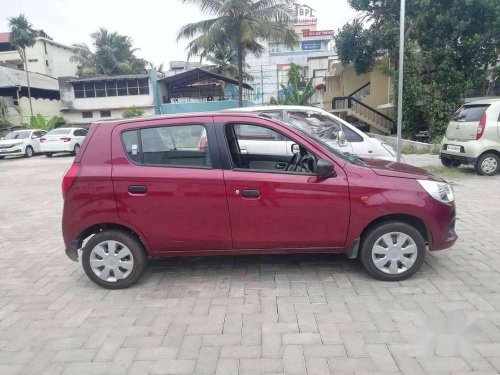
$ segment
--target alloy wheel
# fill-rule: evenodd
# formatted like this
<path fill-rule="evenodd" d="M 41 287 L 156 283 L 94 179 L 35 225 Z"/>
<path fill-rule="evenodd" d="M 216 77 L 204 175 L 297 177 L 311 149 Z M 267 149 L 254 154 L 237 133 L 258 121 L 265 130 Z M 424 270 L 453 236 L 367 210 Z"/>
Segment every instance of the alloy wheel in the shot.
<path fill-rule="evenodd" d="M 381 271 L 387 274 L 399 274 L 405 272 L 414 266 L 418 254 L 418 250 L 415 241 L 407 234 L 400 232 L 391 232 L 383 235 L 376 240 L 372 250 L 372 259 L 375 266 Z"/>
<path fill-rule="evenodd" d="M 498 165 L 497 161 L 495 158 L 491 157 L 487 157 L 482 161 L 481 166 L 482 171 L 486 174 L 490 174 L 494 172 L 497 169 Z"/>

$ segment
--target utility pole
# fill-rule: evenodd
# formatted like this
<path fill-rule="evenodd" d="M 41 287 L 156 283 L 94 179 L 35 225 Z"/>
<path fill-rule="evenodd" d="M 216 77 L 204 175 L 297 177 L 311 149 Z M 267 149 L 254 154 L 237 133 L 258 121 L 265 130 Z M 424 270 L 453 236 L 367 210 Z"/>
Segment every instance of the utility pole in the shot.
<path fill-rule="evenodd" d="M 264 83 L 263 72 L 263 68 L 262 63 L 260 67 L 261 79 L 261 103 L 264 104 Z"/>
<path fill-rule="evenodd" d="M 397 120 L 397 162 L 401 162 L 402 135 L 402 126 L 403 92 L 403 81 L 404 59 L 404 53 L 405 15 L 405 0 L 400 0 L 400 24 L 399 47 L 399 55 L 398 78 L 398 97 Z"/>

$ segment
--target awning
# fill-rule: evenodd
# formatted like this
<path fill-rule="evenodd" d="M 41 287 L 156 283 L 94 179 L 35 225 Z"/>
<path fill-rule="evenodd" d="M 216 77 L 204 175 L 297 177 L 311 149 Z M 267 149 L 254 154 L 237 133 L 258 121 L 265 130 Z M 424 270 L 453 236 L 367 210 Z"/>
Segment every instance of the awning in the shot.
<path fill-rule="evenodd" d="M 200 68 L 197 68 L 186 71 L 170 76 L 160 79 L 157 81 L 165 83 L 168 89 L 184 87 L 191 85 L 195 83 L 205 81 L 210 79 L 214 79 L 220 81 L 232 84 L 238 86 L 238 80 L 215 73 Z M 254 90 L 249 84 L 243 83 L 243 89 Z"/>

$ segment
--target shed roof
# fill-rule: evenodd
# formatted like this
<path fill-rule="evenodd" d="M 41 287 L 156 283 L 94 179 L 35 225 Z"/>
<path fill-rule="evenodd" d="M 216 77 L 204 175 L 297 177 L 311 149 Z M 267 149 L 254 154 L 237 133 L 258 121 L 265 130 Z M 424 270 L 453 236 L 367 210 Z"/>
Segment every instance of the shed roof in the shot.
<path fill-rule="evenodd" d="M 125 79 L 148 78 L 150 76 L 146 73 L 141 73 L 139 74 L 120 75 L 106 76 L 94 76 L 90 77 L 76 78 L 69 80 L 70 83 L 87 82 L 94 81 L 118 80 Z"/>
<path fill-rule="evenodd" d="M 6 67 L 0 66 L 0 88 L 23 87 L 27 87 L 26 73 L 24 70 L 20 70 Z M 43 74 L 33 72 L 29 72 L 30 85 L 32 88 L 36 88 L 46 90 L 59 91 L 59 85 L 57 79 Z"/>
<path fill-rule="evenodd" d="M 234 85 L 238 85 L 238 80 L 225 76 L 205 70 L 200 68 L 197 68 L 189 70 L 173 75 L 158 80 L 164 82 L 168 88 L 180 87 L 184 87 L 192 84 L 210 79 L 214 79 L 229 83 Z M 244 83 L 243 88 L 250 90 L 254 90 L 251 86 L 245 83 Z"/>

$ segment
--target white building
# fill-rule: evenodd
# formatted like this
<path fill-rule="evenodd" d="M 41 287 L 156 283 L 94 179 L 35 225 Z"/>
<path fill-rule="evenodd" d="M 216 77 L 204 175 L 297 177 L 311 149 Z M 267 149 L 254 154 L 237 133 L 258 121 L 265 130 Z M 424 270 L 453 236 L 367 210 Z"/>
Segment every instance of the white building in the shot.
<path fill-rule="evenodd" d="M 140 74 L 113 76 L 100 76 L 89 78 L 59 77 L 59 86 L 61 101 L 61 111 L 65 120 L 72 125 L 89 125 L 94 121 L 121 119 L 125 109 L 135 107 L 143 111 L 144 116 L 154 115 L 155 111 L 153 90 L 151 86 L 149 74 Z"/>
<path fill-rule="evenodd" d="M 332 39 L 333 39 L 333 30 L 317 30 L 317 19 L 315 10 L 304 4 L 295 4 L 295 20 L 294 29 L 299 38 L 299 43 L 295 48 L 291 49 L 279 43 L 264 44 L 267 52 L 261 57 L 250 55 L 246 57 L 246 62 L 249 66 L 248 72 L 254 79 L 250 83 L 254 89 L 253 94 L 253 101 L 257 103 L 268 103 L 271 97 L 278 97 L 281 93 L 281 84 L 287 84 L 287 70 L 290 64 L 294 63 L 303 67 L 305 76 L 313 81 L 314 86 L 324 83 L 324 78 L 328 70 L 328 58 L 334 55 Z M 313 104 L 322 107 L 323 103 L 322 92 L 318 92 L 312 99 Z"/>
<path fill-rule="evenodd" d="M 69 61 L 73 53 L 72 47 L 54 41 L 43 32 L 40 31 L 34 46 L 26 48 L 27 66 L 29 71 L 46 75 L 57 78 L 64 76 L 76 76 L 78 63 Z M 0 33 L 0 65 L 12 68 L 24 70 L 24 65 L 18 52 L 9 42 L 9 33 Z"/>

